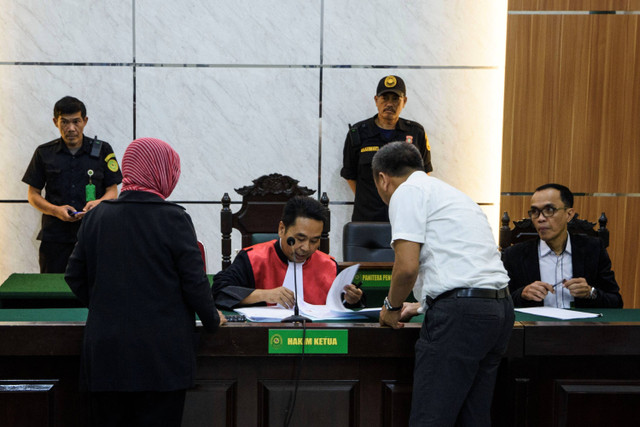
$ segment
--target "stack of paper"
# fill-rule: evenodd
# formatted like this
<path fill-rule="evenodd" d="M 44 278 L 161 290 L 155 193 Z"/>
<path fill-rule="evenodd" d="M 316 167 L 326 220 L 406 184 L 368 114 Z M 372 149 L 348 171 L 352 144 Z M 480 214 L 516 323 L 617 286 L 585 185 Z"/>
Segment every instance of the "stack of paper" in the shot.
<path fill-rule="evenodd" d="M 299 313 L 315 321 L 322 320 L 351 319 L 364 319 L 373 317 L 377 318 L 379 315 L 380 308 L 365 309 L 358 311 L 346 308 L 342 305 L 342 296 L 343 290 L 346 285 L 351 284 L 360 264 L 356 264 L 343 270 L 335 279 L 328 293 L 325 305 L 315 305 L 306 303 L 299 297 Z M 262 322 L 279 321 L 294 314 L 293 310 L 280 307 L 245 307 L 243 308 L 236 308 L 235 311 L 246 316 L 247 319 L 256 322 Z"/>

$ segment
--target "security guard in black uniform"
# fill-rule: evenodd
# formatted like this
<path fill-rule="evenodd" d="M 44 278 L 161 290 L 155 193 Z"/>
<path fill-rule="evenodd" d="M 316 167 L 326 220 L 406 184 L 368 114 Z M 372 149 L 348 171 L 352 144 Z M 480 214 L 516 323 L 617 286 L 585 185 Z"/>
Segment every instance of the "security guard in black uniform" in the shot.
<path fill-rule="evenodd" d="M 117 185 L 122 182 L 122 175 L 114 153 L 110 145 L 105 142 L 85 137 L 82 132 L 88 120 L 85 105 L 79 100 L 72 97 L 64 97 L 55 104 L 53 122 L 60 132 L 61 138 L 42 144 L 36 149 L 22 181 L 29 185 L 28 192 L 29 203 L 43 213 L 42 226 L 37 238 L 41 240 L 39 259 L 41 273 L 64 273 L 68 259 L 74 247 L 81 219 L 85 213 L 104 200 L 117 198 Z M 45 197 L 41 195 L 45 187 Z"/>
<path fill-rule="evenodd" d="M 352 221 L 376 221 L 389 222 L 388 209 L 378 194 L 372 175 L 371 162 L 373 157 L 380 148 L 386 144 L 397 141 L 403 141 L 414 144 L 419 150 L 422 155 L 425 167 L 425 172 L 429 173 L 433 170 L 431 162 L 429 142 L 424 129 L 419 123 L 407 120 L 399 117 L 407 101 L 405 83 L 399 76 L 390 75 L 381 79 L 377 88 L 377 94 L 374 99 L 379 113 L 373 117 L 350 126 L 344 145 L 342 177 L 346 179 L 355 194 L 354 209 L 352 216 Z"/>

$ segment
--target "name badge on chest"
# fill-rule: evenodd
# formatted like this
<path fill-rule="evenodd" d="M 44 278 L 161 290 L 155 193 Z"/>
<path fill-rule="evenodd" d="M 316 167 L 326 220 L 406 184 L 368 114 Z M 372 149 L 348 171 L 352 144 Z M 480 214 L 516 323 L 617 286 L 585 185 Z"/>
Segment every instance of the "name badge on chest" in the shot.
<path fill-rule="evenodd" d="M 87 202 L 91 201 L 96 200 L 96 190 L 95 186 L 92 182 L 91 177 L 92 177 L 94 173 L 92 169 L 88 169 L 87 173 L 89 177 L 89 182 L 86 186 L 85 188 L 86 200 Z"/>

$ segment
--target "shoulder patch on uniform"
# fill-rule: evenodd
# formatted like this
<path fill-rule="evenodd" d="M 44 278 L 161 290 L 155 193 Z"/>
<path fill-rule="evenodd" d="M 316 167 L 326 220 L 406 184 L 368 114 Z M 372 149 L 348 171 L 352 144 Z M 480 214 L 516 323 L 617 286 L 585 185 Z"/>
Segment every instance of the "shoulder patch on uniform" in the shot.
<path fill-rule="evenodd" d="M 404 122 L 406 126 L 411 127 L 416 127 L 421 129 L 425 129 L 424 128 L 420 123 L 413 121 L 404 119 L 406 120 Z"/>
<path fill-rule="evenodd" d="M 104 160 L 106 161 L 104 162 L 108 162 L 111 158 L 115 158 L 115 153 L 110 153 L 110 154 L 106 156 Z"/>
<path fill-rule="evenodd" d="M 428 138 L 425 132 L 426 147 L 428 151 L 432 151 L 431 150 Z"/>
<path fill-rule="evenodd" d="M 107 168 L 112 172 L 117 172 L 119 168 L 117 161 L 115 158 L 112 158 L 107 161 Z"/>

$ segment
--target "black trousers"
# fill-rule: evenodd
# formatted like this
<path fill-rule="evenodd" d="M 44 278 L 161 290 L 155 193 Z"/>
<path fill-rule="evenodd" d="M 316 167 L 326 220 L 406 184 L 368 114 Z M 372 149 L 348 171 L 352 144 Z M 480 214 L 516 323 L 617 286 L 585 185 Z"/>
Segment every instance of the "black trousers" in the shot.
<path fill-rule="evenodd" d="M 90 408 L 90 427 L 96 427 L 181 427 L 186 390 L 176 390 L 178 391 L 160 392 L 89 392 Z"/>
<path fill-rule="evenodd" d="M 39 255 L 40 273 L 64 273 L 70 256 L 75 246 L 75 243 L 70 243 L 48 242 L 42 241 L 39 250 Z"/>
<path fill-rule="evenodd" d="M 476 427 L 491 426 L 490 412 L 498 366 L 506 349 L 515 319 L 511 297 L 499 299 L 471 298 L 460 298 L 453 296 L 437 300 L 426 311 L 419 339 L 416 344 L 416 353 L 410 426 L 472 426 Z"/>

